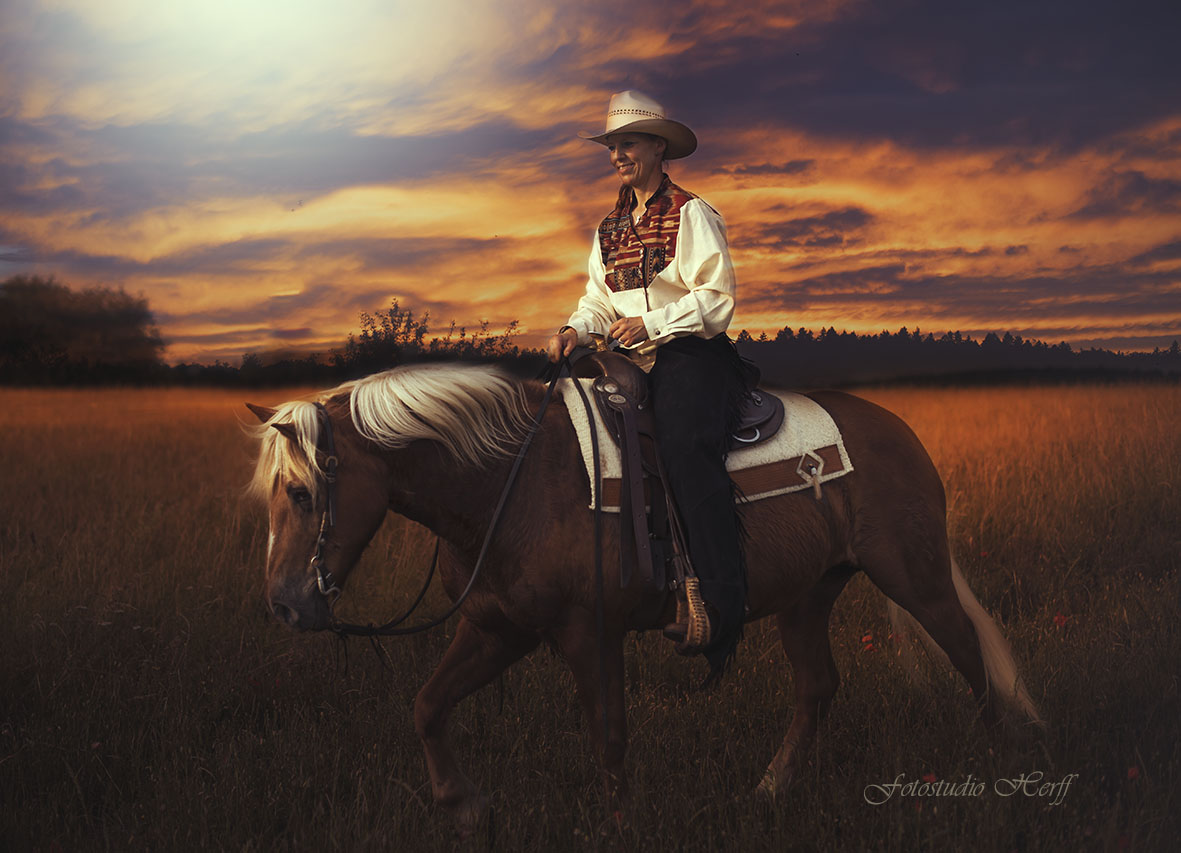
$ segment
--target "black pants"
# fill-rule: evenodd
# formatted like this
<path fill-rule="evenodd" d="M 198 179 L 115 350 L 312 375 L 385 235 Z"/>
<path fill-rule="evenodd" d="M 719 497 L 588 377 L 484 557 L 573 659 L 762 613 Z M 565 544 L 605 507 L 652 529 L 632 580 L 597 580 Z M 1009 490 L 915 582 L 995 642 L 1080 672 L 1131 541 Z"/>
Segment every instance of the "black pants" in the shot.
<path fill-rule="evenodd" d="M 738 519 L 735 509 L 733 488 L 724 461 L 728 439 L 741 397 L 754 384 L 751 364 L 742 360 L 725 334 L 708 340 L 693 336 L 678 338 L 660 346 L 649 378 L 660 453 L 688 541 L 689 557 L 700 580 L 703 598 L 712 605 L 719 617 L 706 656 L 713 668 L 719 669 L 734 650 L 744 621 L 746 588 Z"/>

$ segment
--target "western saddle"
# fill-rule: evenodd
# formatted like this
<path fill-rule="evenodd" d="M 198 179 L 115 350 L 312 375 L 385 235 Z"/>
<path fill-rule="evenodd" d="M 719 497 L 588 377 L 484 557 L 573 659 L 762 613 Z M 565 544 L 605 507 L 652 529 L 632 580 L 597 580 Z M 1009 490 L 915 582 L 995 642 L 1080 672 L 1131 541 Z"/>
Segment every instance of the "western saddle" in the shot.
<path fill-rule="evenodd" d="M 677 599 L 677 621 L 665 629 L 665 635 L 678 641 L 678 650 L 689 654 L 709 644 L 709 623 L 696 575 L 689 558 L 683 531 L 659 456 L 646 373 L 631 359 L 615 351 L 595 351 L 573 362 L 573 377 L 592 379 L 593 396 L 603 422 L 621 452 L 622 470 L 620 497 L 620 575 L 622 587 L 628 587 L 637 576 L 641 590 L 656 592 L 672 589 Z M 747 395 L 737 428 L 731 436 L 730 450 L 759 443 L 773 436 L 784 422 L 783 403 L 777 396 L 755 389 Z"/>

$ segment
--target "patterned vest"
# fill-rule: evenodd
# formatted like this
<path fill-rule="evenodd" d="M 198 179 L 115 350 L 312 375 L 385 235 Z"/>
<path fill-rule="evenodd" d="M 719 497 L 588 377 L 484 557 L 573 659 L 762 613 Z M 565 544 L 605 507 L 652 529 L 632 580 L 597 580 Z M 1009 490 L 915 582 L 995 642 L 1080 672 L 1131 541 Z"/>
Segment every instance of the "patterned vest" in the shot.
<path fill-rule="evenodd" d="M 644 287 L 674 259 L 682 207 L 696 196 L 672 183 L 666 173 L 660 186 L 649 202 L 641 221 L 633 227 L 631 212 L 637 201 L 629 186 L 622 186 L 615 209 L 603 220 L 598 229 L 599 244 L 606 273 L 606 283 L 612 292 Z"/>

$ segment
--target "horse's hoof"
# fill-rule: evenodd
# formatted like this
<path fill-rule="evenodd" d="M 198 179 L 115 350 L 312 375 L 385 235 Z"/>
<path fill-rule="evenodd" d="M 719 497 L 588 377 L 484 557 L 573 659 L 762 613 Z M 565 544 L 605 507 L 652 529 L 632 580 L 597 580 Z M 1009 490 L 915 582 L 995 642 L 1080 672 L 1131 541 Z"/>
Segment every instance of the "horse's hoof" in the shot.
<path fill-rule="evenodd" d="M 477 833 L 486 818 L 491 829 L 491 816 L 490 801 L 488 797 L 482 793 L 478 793 L 471 796 L 461 804 L 455 807 L 453 814 L 456 822 L 457 833 L 460 841 L 467 841 L 477 837 Z"/>
<path fill-rule="evenodd" d="M 769 805 L 773 805 L 776 799 L 777 791 L 777 786 L 774 777 L 769 770 L 754 791 L 755 799 L 760 802 Z"/>
<path fill-rule="evenodd" d="M 764 776 L 754 791 L 755 800 L 768 806 L 773 806 L 780 795 L 784 794 L 790 785 L 794 774 L 790 768 L 779 774 L 777 774 L 769 767 Z"/>

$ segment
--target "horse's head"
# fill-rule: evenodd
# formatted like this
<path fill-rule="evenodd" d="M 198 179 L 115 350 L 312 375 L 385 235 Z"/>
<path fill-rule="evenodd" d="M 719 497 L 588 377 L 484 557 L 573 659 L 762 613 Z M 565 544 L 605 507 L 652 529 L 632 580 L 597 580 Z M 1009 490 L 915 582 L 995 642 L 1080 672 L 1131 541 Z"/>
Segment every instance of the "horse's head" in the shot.
<path fill-rule="evenodd" d="M 383 520 L 388 503 L 381 461 L 364 451 L 346 416 L 338 418 L 339 407 L 293 401 L 276 410 L 246 404 L 264 425 L 258 429 L 260 451 L 252 488 L 268 504 L 270 528 L 266 568 L 266 599 L 274 615 L 291 627 L 300 630 L 321 630 L 332 626 L 332 607 L 349 573 Z"/>

